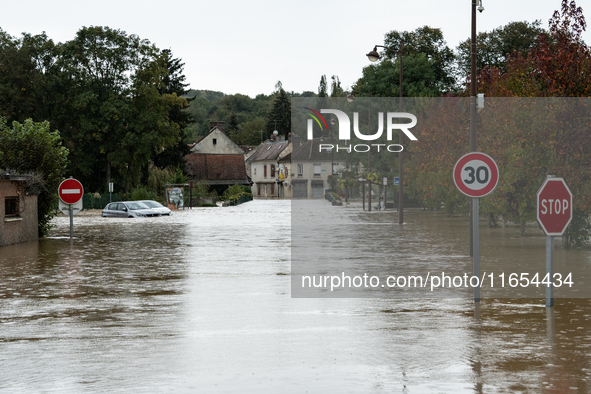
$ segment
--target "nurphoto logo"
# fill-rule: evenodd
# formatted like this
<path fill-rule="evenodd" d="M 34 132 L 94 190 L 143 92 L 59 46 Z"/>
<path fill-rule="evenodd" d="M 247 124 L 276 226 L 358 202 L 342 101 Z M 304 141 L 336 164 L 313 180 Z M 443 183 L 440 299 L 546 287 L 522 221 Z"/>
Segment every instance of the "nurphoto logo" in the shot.
<path fill-rule="evenodd" d="M 384 116 L 386 119 L 386 136 L 388 141 L 393 141 L 393 130 L 401 130 L 411 141 L 417 141 L 417 138 L 408 130 L 417 124 L 417 119 L 415 115 L 409 113 L 399 112 L 387 112 L 385 116 L 383 112 L 378 112 L 378 128 L 375 134 L 368 135 L 360 133 L 359 126 L 359 112 L 353 112 L 353 132 L 355 137 L 363 141 L 375 141 L 382 137 L 384 130 Z M 338 140 L 347 141 L 351 140 L 351 122 L 349 117 L 345 112 L 335 109 L 321 109 L 320 112 L 308 107 L 304 107 L 311 118 L 307 120 L 307 136 L 308 140 L 313 139 L 313 125 L 315 120 L 322 131 L 328 131 L 328 125 L 322 114 L 333 114 L 338 122 Z M 379 151 L 384 147 L 390 152 L 400 152 L 404 149 L 402 145 L 398 144 L 361 144 L 340 146 L 332 144 L 319 144 L 319 149 L 321 153 L 323 149 L 329 151 L 333 149 L 347 151 L 349 154 L 351 151 L 360 152 L 367 152 L 374 147 Z M 411 123 L 395 123 L 395 118 L 398 122 L 403 119 L 409 119 Z"/>

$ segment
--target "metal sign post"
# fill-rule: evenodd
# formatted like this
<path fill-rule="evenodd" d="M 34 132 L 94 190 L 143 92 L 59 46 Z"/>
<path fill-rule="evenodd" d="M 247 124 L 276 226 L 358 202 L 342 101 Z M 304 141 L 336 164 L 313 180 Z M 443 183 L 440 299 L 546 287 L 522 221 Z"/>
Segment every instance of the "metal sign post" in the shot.
<path fill-rule="evenodd" d="M 61 201 L 65 204 L 67 204 L 67 208 L 63 207 L 69 211 L 70 223 L 70 238 L 73 238 L 73 223 L 74 209 L 79 208 L 79 210 L 82 209 L 82 198 L 84 191 L 82 184 L 77 180 L 71 177 L 63 181 L 62 181 L 58 188 L 58 194 Z M 65 210 L 60 207 L 60 209 Z"/>
<path fill-rule="evenodd" d="M 111 181 L 109 184 L 110 201 L 110 203 L 112 202 L 111 193 L 112 193 L 114 188 L 113 189 L 113 184 Z"/>
<path fill-rule="evenodd" d="M 536 200 L 536 217 L 546 235 L 546 277 L 548 278 L 546 288 L 546 307 L 554 307 L 554 236 L 562 236 L 572 219 L 572 193 L 562 178 L 558 178 L 549 174 L 537 193 Z"/>
<path fill-rule="evenodd" d="M 488 155 L 478 152 L 471 152 L 461 157 L 455 165 L 453 172 L 454 183 L 461 192 L 471 198 L 472 206 L 472 236 L 474 241 L 473 250 L 473 276 L 480 278 L 479 245 L 479 228 L 478 224 L 479 216 L 479 198 L 486 196 L 495 189 L 499 179 L 499 171 L 496 162 Z M 480 282 L 474 289 L 474 302 L 480 302 Z"/>

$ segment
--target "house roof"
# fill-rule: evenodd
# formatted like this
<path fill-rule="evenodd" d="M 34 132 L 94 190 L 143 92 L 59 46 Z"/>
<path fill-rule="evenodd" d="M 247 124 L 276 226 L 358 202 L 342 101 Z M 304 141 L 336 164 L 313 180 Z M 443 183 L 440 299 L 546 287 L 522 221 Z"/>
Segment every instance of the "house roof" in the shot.
<path fill-rule="evenodd" d="M 280 141 L 276 142 L 268 142 L 260 146 L 258 150 L 248 159 L 252 162 L 257 161 L 264 161 L 277 160 L 282 152 L 288 147 L 289 143 L 288 141 Z"/>
<path fill-rule="evenodd" d="M 246 169 L 243 155 L 226 155 L 204 154 L 189 154 L 185 156 L 186 162 L 186 171 L 190 174 L 192 179 L 197 180 L 204 180 L 211 184 L 252 184 L 246 173 Z"/>
<path fill-rule="evenodd" d="M 323 144 L 331 144 L 330 139 L 317 138 L 310 140 L 306 141 L 301 147 L 291 154 L 291 161 L 329 161 L 333 160 L 332 153 L 324 149 L 321 153 L 318 145 Z"/>

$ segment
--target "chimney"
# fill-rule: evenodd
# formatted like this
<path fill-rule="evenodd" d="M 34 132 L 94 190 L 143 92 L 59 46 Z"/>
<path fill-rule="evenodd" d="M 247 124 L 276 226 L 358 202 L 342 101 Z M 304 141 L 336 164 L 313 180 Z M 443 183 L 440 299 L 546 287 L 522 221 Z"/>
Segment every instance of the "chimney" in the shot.
<path fill-rule="evenodd" d="M 290 133 L 292 146 L 292 152 L 294 152 L 294 153 L 298 150 L 299 150 L 301 144 L 300 142 L 300 138 L 297 134 L 293 133 Z"/>
<path fill-rule="evenodd" d="M 225 133 L 225 122 L 223 121 L 211 121 L 210 124 L 210 130 L 216 127 L 222 132 Z"/>

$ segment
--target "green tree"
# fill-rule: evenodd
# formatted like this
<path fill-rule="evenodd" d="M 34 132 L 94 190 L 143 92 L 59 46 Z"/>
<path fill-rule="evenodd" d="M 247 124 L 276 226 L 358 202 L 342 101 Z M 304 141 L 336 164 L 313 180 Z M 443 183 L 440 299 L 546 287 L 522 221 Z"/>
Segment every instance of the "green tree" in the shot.
<path fill-rule="evenodd" d="M 327 82 L 326 75 L 322 75 L 320 81 L 318 89 L 318 97 L 328 97 L 327 86 Z"/>
<path fill-rule="evenodd" d="M 498 68 L 502 72 L 506 71 L 507 56 L 515 55 L 519 53 L 526 56 L 534 45 L 538 35 L 544 32 L 540 21 L 530 22 L 523 21 L 519 22 L 511 22 L 505 25 L 492 30 L 491 32 L 478 32 L 477 39 L 476 66 L 478 70 L 483 70 L 486 66 Z M 460 72 L 464 77 L 468 76 L 470 72 L 471 58 L 471 40 L 467 39 L 459 44 L 457 51 L 458 64 Z"/>
<path fill-rule="evenodd" d="M 267 137 L 270 137 L 274 130 L 278 131 L 280 135 L 287 136 L 291 131 L 291 104 L 290 99 L 285 91 L 281 88 L 276 97 L 273 103 L 273 105 L 267 116 L 267 122 L 266 127 Z"/>
<path fill-rule="evenodd" d="M 399 79 L 400 71 L 400 58 L 393 61 L 389 59 L 385 59 L 376 64 L 371 64 L 363 69 L 363 76 L 354 84 L 354 89 L 364 94 L 368 95 L 371 90 L 371 95 L 375 97 L 398 97 L 400 93 Z M 438 97 L 442 93 L 435 77 L 431 62 L 424 54 L 417 54 L 403 57 L 403 96 L 408 97 Z"/>
<path fill-rule="evenodd" d="M 391 59 L 399 57 L 397 52 L 402 46 L 403 50 L 403 58 L 410 56 L 423 54 L 429 62 L 432 72 L 430 77 L 441 92 L 452 91 L 456 91 L 456 81 L 454 68 L 456 57 L 452 50 L 448 47 L 444 39 L 442 30 L 438 28 L 433 28 L 428 26 L 424 26 L 410 32 L 406 31 L 401 32 L 395 30 L 391 31 L 385 35 L 384 45 L 394 50 L 385 50 L 386 58 Z"/>
<path fill-rule="evenodd" d="M 36 123 L 29 119 L 22 123 L 14 121 L 12 127 L 8 126 L 5 118 L 0 118 L 0 168 L 14 170 L 21 173 L 32 172 L 39 172 L 43 177 L 43 186 L 38 198 L 38 227 L 40 236 L 46 235 L 50 227 L 49 223 L 53 215 L 52 211 L 56 206 L 57 200 L 56 191 L 65 174 L 65 169 L 67 164 L 68 150 L 62 146 L 60 135 L 58 131 L 50 131 L 49 122 Z"/>
<path fill-rule="evenodd" d="M 332 79 L 331 86 L 331 93 L 330 97 L 345 97 L 344 91 L 341 86 L 341 83 L 338 76 L 334 75 L 330 78 Z"/>

